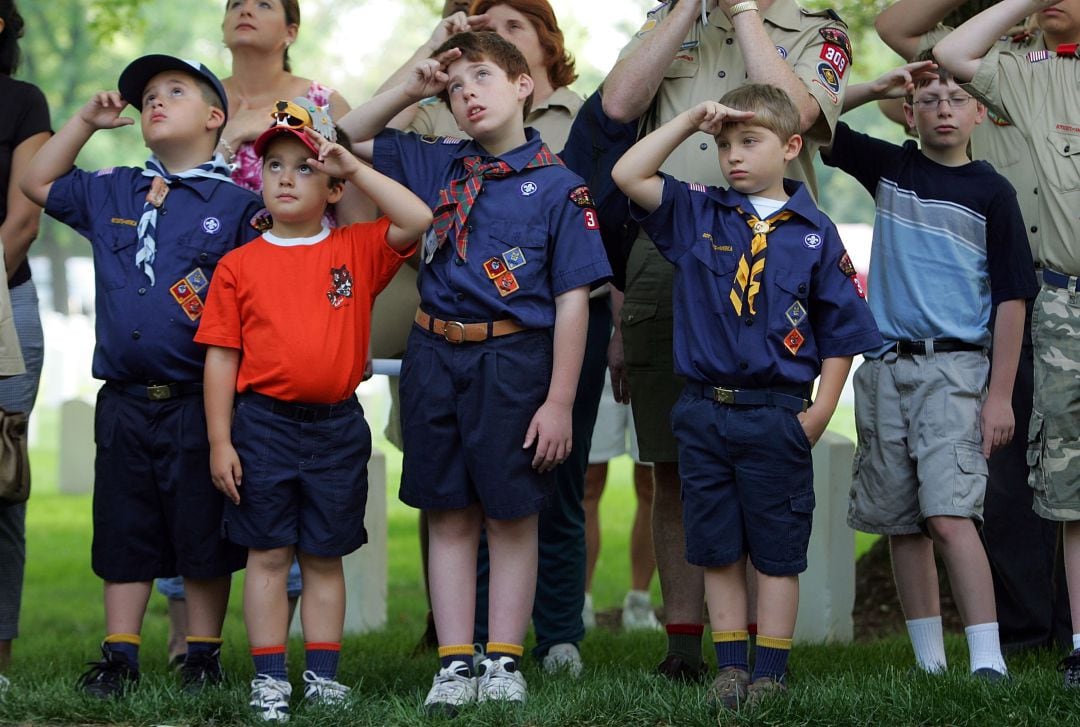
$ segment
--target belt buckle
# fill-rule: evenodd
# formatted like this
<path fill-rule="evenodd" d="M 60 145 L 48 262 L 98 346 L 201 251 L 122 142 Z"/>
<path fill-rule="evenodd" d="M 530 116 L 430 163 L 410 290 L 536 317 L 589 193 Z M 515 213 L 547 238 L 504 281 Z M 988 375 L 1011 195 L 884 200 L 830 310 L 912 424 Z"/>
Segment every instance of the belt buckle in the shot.
<path fill-rule="evenodd" d="M 466 328 L 464 323 L 457 321 L 446 321 L 444 325 L 443 337 L 446 342 L 453 344 L 460 344 L 466 340 Z M 451 337 L 451 331 L 455 331 L 458 337 Z"/>
<path fill-rule="evenodd" d="M 159 385 L 153 385 L 145 387 L 148 399 L 152 401 L 158 401 L 172 398 L 173 394 L 170 385 L 166 384 Z"/>
<path fill-rule="evenodd" d="M 731 405 L 735 403 L 735 390 L 718 387 L 713 387 L 713 397 L 714 401 L 724 404 Z"/>

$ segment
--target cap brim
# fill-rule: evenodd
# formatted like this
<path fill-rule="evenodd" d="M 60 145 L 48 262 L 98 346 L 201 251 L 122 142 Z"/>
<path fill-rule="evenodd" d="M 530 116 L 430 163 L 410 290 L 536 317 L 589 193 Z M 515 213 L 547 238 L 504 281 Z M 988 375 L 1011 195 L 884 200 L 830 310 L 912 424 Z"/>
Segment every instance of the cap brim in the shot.
<path fill-rule="evenodd" d="M 200 78 L 210 83 L 221 100 L 224 112 L 228 116 L 228 103 L 226 94 L 220 80 L 201 64 L 197 66 L 180 58 L 161 54 L 154 54 L 141 57 L 130 63 L 121 74 L 118 81 L 118 89 L 122 97 L 137 110 L 141 111 L 143 92 L 148 82 L 158 74 L 168 71 L 179 71 Z"/>
<path fill-rule="evenodd" d="M 296 129 L 285 126 L 276 125 L 263 132 L 255 141 L 253 145 L 253 149 L 257 156 L 262 157 L 265 155 L 266 148 L 273 139 L 284 134 L 290 134 L 300 139 L 316 157 L 318 154 L 318 149 L 306 135 L 302 129 Z"/>

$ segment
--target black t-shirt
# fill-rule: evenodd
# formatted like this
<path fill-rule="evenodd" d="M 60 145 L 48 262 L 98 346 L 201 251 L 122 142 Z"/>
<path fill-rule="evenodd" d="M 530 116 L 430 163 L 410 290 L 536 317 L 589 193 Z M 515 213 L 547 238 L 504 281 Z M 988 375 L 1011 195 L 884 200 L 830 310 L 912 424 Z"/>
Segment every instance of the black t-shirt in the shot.
<path fill-rule="evenodd" d="M 0 115 L 0 221 L 6 219 L 9 186 L 14 182 L 11 178 L 12 160 L 15 148 L 25 140 L 37 134 L 51 130 L 48 106 L 45 97 L 39 89 L 31 84 L 0 74 L 0 98 L 4 99 L 5 113 Z M 11 279 L 11 286 L 29 279 L 29 264 L 25 260 Z"/>

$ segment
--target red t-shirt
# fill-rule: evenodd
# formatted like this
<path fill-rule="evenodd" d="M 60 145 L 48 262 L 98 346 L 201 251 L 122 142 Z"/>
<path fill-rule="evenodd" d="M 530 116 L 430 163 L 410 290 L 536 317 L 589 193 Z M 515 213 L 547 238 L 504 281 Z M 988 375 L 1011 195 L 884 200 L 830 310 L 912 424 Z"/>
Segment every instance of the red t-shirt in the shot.
<path fill-rule="evenodd" d="M 376 295 L 387 285 L 412 250 L 399 254 L 384 241 L 390 222 L 384 217 L 372 223 L 360 223 L 321 232 L 313 238 L 281 239 L 268 233 L 226 254 L 217 265 L 195 341 L 202 344 L 241 349 L 237 392 L 252 390 L 281 400 L 317 403 L 335 403 L 352 395 L 362 379 L 368 353 L 372 305 Z"/>

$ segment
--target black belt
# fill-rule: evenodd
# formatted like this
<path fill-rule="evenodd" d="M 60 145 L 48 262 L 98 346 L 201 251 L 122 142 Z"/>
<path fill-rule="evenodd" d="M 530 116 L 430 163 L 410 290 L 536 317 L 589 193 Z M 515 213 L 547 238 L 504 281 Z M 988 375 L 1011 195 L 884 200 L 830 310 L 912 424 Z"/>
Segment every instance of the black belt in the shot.
<path fill-rule="evenodd" d="M 933 353 L 943 353 L 967 351 L 981 351 L 986 348 L 980 345 L 967 342 L 958 339 L 946 338 L 931 339 Z M 894 352 L 899 355 L 918 356 L 928 355 L 928 347 L 925 340 L 897 340 L 887 352 Z"/>
<path fill-rule="evenodd" d="M 301 423 L 314 423 L 324 421 L 347 411 L 355 409 L 359 405 L 355 395 L 336 403 L 328 404 L 284 401 L 251 391 L 240 394 L 237 398 L 274 413 Z"/>
<path fill-rule="evenodd" d="M 810 385 L 775 386 L 768 388 L 745 389 L 718 387 L 689 381 L 685 387 L 693 394 L 722 404 L 740 406 L 777 406 L 797 412 L 805 411 L 810 405 Z"/>
<path fill-rule="evenodd" d="M 113 381 L 108 381 L 106 385 L 128 394 L 153 401 L 161 401 L 189 395 L 201 395 L 203 391 L 203 383 L 181 383 L 141 384 Z"/>
<path fill-rule="evenodd" d="M 1044 267 L 1042 270 L 1042 279 L 1044 283 L 1051 286 L 1066 289 L 1075 292 L 1080 292 L 1080 277 L 1067 275 Z"/>

